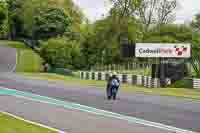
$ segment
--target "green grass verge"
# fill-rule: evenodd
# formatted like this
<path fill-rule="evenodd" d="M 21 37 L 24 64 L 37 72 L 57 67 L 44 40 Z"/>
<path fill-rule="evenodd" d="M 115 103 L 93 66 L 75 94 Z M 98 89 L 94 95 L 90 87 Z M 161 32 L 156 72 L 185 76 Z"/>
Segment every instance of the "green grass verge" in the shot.
<path fill-rule="evenodd" d="M 2 113 L 0 113 L 0 133 L 55 133 L 55 132 L 48 129 L 44 128 L 31 124 L 25 122 L 21 120 L 19 120 L 10 116 L 6 115 Z"/>
<path fill-rule="evenodd" d="M 153 88 L 151 89 L 138 86 L 134 86 L 126 84 L 123 84 L 120 89 L 121 91 L 126 92 L 133 93 L 135 92 L 148 94 L 155 95 L 170 96 L 182 98 L 186 98 L 191 99 L 200 100 L 200 90 L 198 89 L 177 88 Z M 36 74 L 30 73 L 18 73 L 24 76 L 28 77 L 32 79 L 49 80 L 47 81 L 54 82 L 63 81 L 64 83 L 69 84 L 85 86 L 93 86 L 101 89 L 105 89 L 106 83 L 105 81 L 84 80 L 82 80 L 76 77 L 67 76 L 63 76 L 55 74 L 41 73 L 34 73 Z"/>
<path fill-rule="evenodd" d="M 141 75 L 150 76 L 151 74 L 151 69 L 149 68 L 136 68 L 138 69 L 128 70 L 124 69 L 118 70 L 111 70 L 107 71 L 109 70 L 104 70 L 105 73 L 106 71 L 109 72 L 116 72 L 122 74 L 128 74 L 137 75 Z M 103 70 L 98 70 L 101 71 Z"/>
<path fill-rule="evenodd" d="M 143 69 L 139 68 L 138 69 L 130 70 L 124 70 L 116 71 L 116 72 L 124 74 L 130 74 L 137 75 L 141 75 L 150 76 L 151 74 L 151 69 L 146 69 L 148 68 L 144 69 L 146 68 Z"/>
<path fill-rule="evenodd" d="M 16 71 L 19 72 L 40 72 L 42 68 L 42 60 L 37 53 L 36 53 L 29 48 L 25 46 L 26 45 L 20 42 L 12 41 L 0 41 L 0 45 L 4 45 L 9 47 L 16 48 L 17 52 L 17 64 Z"/>
<path fill-rule="evenodd" d="M 30 49 L 23 44 L 23 43 L 15 41 L 11 41 L 1 40 L 0 43 L 0 45 L 8 46 L 12 48 L 21 49 Z"/>
<path fill-rule="evenodd" d="M 40 72 L 42 67 L 42 60 L 39 56 L 39 55 L 35 53 L 31 50 L 24 50 L 18 49 L 17 52 L 18 53 L 17 56 L 17 61 L 18 59 L 17 64 L 16 71 L 19 72 Z"/>

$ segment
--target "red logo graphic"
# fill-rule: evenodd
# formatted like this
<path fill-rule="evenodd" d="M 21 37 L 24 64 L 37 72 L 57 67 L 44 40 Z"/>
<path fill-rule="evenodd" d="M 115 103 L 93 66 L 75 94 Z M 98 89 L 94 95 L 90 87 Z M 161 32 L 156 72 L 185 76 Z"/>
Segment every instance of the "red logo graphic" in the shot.
<path fill-rule="evenodd" d="M 183 47 L 179 47 L 175 46 L 175 51 L 178 56 L 182 56 L 186 51 L 187 53 L 187 47 L 181 46 Z"/>

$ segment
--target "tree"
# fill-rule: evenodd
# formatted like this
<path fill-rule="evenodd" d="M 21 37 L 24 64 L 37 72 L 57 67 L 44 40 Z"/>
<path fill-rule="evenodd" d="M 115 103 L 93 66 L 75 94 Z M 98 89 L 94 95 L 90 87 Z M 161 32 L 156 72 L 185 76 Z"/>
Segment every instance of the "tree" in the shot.
<path fill-rule="evenodd" d="M 79 25 L 82 21 L 82 18 L 80 10 L 74 5 L 72 0 L 19 0 L 6 0 L 8 1 L 9 9 L 10 23 L 12 31 L 11 33 L 14 38 L 17 36 L 23 36 L 31 38 L 34 38 L 36 35 L 36 39 L 40 39 L 44 37 L 47 38 L 52 36 L 63 35 L 64 33 L 65 32 L 78 31 L 79 27 Z"/>
<path fill-rule="evenodd" d="M 2 25 L 6 19 L 7 18 L 7 14 L 6 7 L 4 3 L 0 3 L 0 25 Z"/>
<path fill-rule="evenodd" d="M 199 52 L 200 48 L 199 43 L 200 45 L 200 13 L 196 14 L 194 19 L 191 24 L 192 28 L 193 28 L 192 43 L 192 54 L 191 63 L 195 72 L 195 75 L 194 76 L 198 78 L 200 77 L 200 54 Z"/>
<path fill-rule="evenodd" d="M 67 14 L 63 8 L 59 6 L 59 3 L 54 3 L 54 1 L 46 0 L 41 1 L 37 0 L 31 0 L 33 1 L 25 0 L 24 0 L 24 4 L 22 6 L 20 10 L 22 11 L 22 15 L 19 16 L 21 21 L 23 22 L 23 32 L 25 33 L 24 36 L 35 39 L 43 39 L 52 37 L 61 36 L 67 31 L 69 31 L 69 27 L 71 26 L 71 19 L 69 15 Z"/>
<path fill-rule="evenodd" d="M 116 13 L 118 13 L 118 16 L 121 17 L 129 17 L 134 14 L 135 11 L 137 10 L 141 3 L 141 0 L 110 0 L 114 6 L 113 9 L 116 9 Z"/>
<path fill-rule="evenodd" d="M 122 33 L 126 33 L 127 36 L 130 40 L 137 41 L 141 40 L 142 36 L 139 28 L 140 26 L 135 19 L 131 18 L 127 19 L 127 24 L 129 25 L 123 24 L 119 25 L 119 23 L 115 21 L 115 16 L 110 15 L 104 19 L 96 21 L 94 25 L 93 26 L 93 33 L 89 35 L 86 40 L 83 44 L 84 48 L 85 53 L 87 53 L 87 59 L 89 56 L 89 61 L 92 61 L 93 64 L 102 64 L 106 65 L 116 63 L 121 63 L 122 59 L 120 55 L 120 42 L 119 38 L 121 37 Z M 90 59 L 90 55 L 91 57 L 93 59 Z"/>
<path fill-rule="evenodd" d="M 142 0 L 142 1 L 138 10 L 137 14 L 140 18 L 145 27 L 145 31 L 149 30 L 149 29 L 151 25 L 155 25 L 159 26 L 163 24 L 167 24 L 173 22 L 175 19 L 175 10 L 177 6 L 177 0 Z"/>
<path fill-rule="evenodd" d="M 147 32 L 145 33 L 144 38 L 144 42 L 146 42 L 151 43 L 149 42 L 156 43 L 162 43 L 160 42 L 169 43 L 191 43 L 192 39 L 192 31 L 191 27 L 183 24 L 182 25 L 174 24 L 166 24 L 159 27 L 160 28 L 156 27 L 152 28 Z"/>
<path fill-rule="evenodd" d="M 190 61 L 195 72 L 195 75 L 194 76 L 198 78 L 200 78 L 200 59 L 199 48 L 194 48 L 192 51 L 192 57 Z"/>
<path fill-rule="evenodd" d="M 64 2 L 63 6 L 66 12 L 70 17 L 72 20 L 71 30 L 74 32 L 80 32 L 81 28 L 81 24 L 82 24 L 84 19 L 86 19 L 80 8 L 74 4 L 73 0 L 64 0 Z"/>
<path fill-rule="evenodd" d="M 95 35 L 94 26 L 93 24 L 89 24 L 88 22 L 86 23 L 81 25 L 81 41 L 80 39 L 81 45 L 81 51 L 82 63 L 84 67 L 82 69 L 90 70 L 93 65 L 95 65 L 96 61 L 96 54 L 95 56 L 97 49 L 95 48 L 94 37 Z"/>
<path fill-rule="evenodd" d="M 191 24 L 195 31 L 200 31 L 200 13 L 199 13 L 195 15 L 195 19 L 193 20 Z"/>
<path fill-rule="evenodd" d="M 5 2 L 1 2 L 3 3 L 0 3 L 0 37 L 6 37 L 8 33 L 8 21 L 7 23 L 8 19 L 7 14 L 8 14 L 7 10 L 7 6 Z"/>
<path fill-rule="evenodd" d="M 60 38 L 52 38 L 47 41 L 43 42 L 42 41 L 42 46 L 41 55 L 44 59 L 54 67 L 66 68 L 73 69 L 80 69 L 80 60 L 81 62 L 80 53 L 80 44 L 75 41 L 71 41 L 66 38 L 62 38 L 58 37 Z"/>
<path fill-rule="evenodd" d="M 22 7 L 24 0 L 6 0 L 6 2 L 8 6 L 8 17 L 9 33 L 9 38 L 11 39 L 15 39 L 17 35 L 20 35 L 18 34 L 22 33 L 22 22 L 19 18 L 18 15 L 22 13 L 19 9 Z"/>
<path fill-rule="evenodd" d="M 138 21 L 135 17 L 131 15 L 131 12 L 133 12 L 136 10 L 134 5 L 136 5 L 139 0 L 112 0 L 113 5 L 114 4 L 113 8 L 109 12 L 108 16 L 103 19 L 97 21 L 91 26 L 89 27 L 92 27 L 92 32 L 85 37 L 85 41 L 82 44 L 82 52 L 84 56 L 86 64 L 89 65 L 88 69 L 93 65 L 100 64 L 107 65 L 115 63 L 121 63 L 122 59 L 120 55 L 120 43 L 122 36 L 127 38 L 130 40 L 135 41 L 133 42 L 140 41 L 142 38 L 142 34 L 141 30 L 142 26 L 140 25 Z"/>
<path fill-rule="evenodd" d="M 71 23 L 71 19 L 66 15 L 62 9 L 56 8 L 46 8 L 48 9 L 43 9 L 38 12 L 37 15 L 33 16 L 34 29 L 33 30 L 34 38 L 38 39 L 51 38 L 49 37 L 63 36 L 65 32 L 69 31 L 69 28 Z"/>
<path fill-rule="evenodd" d="M 133 29 L 133 26 L 129 26 L 133 24 L 130 23 L 136 24 L 138 27 L 138 22 L 134 15 L 134 14 L 137 10 L 141 3 L 141 0 L 110 0 L 113 4 L 114 5 L 112 9 L 110 11 L 110 16 L 113 20 L 113 24 L 114 22 L 116 26 L 117 25 L 118 28 L 116 28 L 119 35 L 119 41 L 120 41 L 125 38 L 129 38 L 130 41 L 130 36 L 128 35 L 131 30 L 128 29 Z"/>

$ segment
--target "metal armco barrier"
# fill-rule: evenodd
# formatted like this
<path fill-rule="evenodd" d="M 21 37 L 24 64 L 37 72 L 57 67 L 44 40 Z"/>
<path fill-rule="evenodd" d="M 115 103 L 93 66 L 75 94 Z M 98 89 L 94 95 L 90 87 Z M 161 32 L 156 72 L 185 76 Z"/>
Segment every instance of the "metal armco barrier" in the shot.
<path fill-rule="evenodd" d="M 80 78 L 83 79 L 84 77 L 84 72 L 80 72 Z"/>
<path fill-rule="evenodd" d="M 136 81 L 136 85 L 143 85 L 143 79 L 141 75 L 137 75 L 136 77 L 137 77 Z"/>
<path fill-rule="evenodd" d="M 149 77 L 147 79 L 147 86 L 148 88 L 152 88 L 152 79 L 153 78 Z"/>
<path fill-rule="evenodd" d="M 106 74 L 102 72 L 102 80 L 106 80 Z"/>
<path fill-rule="evenodd" d="M 146 76 L 137 75 L 123 74 L 119 74 L 117 75 L 121 82 L 123 83 L 127 83 L 127 84 L 143 86 L 147 88 L 159 88 L 160 86 L 160 79 L 156 78 L 154 78 Z M 80 73 L 80 77 L 81 79 L 94 80 L 105 80 L 107 81 L 111 75 L 109 73 L 103 72 L 87 72 L 81 71 Z M 194 87 L 196 88 L 200 88 L 200 79 L 193 81 Z M 169 80 L 168 78 L 167 80 Z"/>
<path fill-rule="evenodd" d="M 98 80 L 102 80 L 102 73 L 98 72 Z"/>
<path fill-rule="evenodd" d="M 95 74 L 96 73 L 92 72 L 92 80 L 95 80 Z"/>
<path fill-rule="evenodd" d="M 109 79 L 110 75 L 109 73 L 105 73 L 105 80 L 107 81 Z"/>
<path fill-rule="evenodd" d="M 137 85 L 137 75 L 132 75 L 132 82 L 130 82 L 134 85 Z"/>
<path fill-rule="evenodd" d="M 198 89 L 200 89 L 200 79 L 193 79 L 193 88 Z"/>
<path fill-rule="evenodd" d="M 122 77 L 122 83 L 128 83 L 128 75 L 123 74 Z"/>
<path fill-rule="evenodd" d="M 90 78 L 90 73 L 88 71 L 86 74 L 86 79 L 90 79 L 89 76 Z"/>
<path fill-rule="evenodd" d="M 98 80 L 98 72 L 95 72 L 95 80 Z"/>

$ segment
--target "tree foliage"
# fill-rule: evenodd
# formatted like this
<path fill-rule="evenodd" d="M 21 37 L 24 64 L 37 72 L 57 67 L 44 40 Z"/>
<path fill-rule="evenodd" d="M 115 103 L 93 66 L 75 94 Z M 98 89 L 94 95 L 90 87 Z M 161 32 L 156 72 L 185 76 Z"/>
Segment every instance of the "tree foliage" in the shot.
<path fill-rule="evenodd" d="M 164 25 L 163 25 L 158 28 L 157 27 L 153 28 L 147 32 L 146 31 L 144 42 L 159 43 L 163 43 L 161 42 L 168 43 L 191 43 L 192 39 L 192 31 L 191 27 L 183 24 L 182 25 L 174 24 L 166 24 Z"/>
<path fill-rule="evenodd" d="M 193 20 L 191 25 L 192 25 L 193 28 L 197 31 L 199 31 L 200 29 L 200 13 L 199 13 L 195 15 L 195 19 Z"/>
<path fill-rule="evenodd" d="M 7 13 L 5 4 L 4 3 L 0 3 L 0 24 L 2 25 L 7 17 Z"/>
<path fill-rule="evenodd" d="M 53 66 L 56 67 L 67 68 L 71 69 L 80 68 L 80 63 L 81 59 L 80 54 L 80 44 L 75 41 L 68 40 L 67 38 L 52 38 L 42 43 L 42 47 L 41 54 L 44 59 Z"/>
<path fill-rule="evenodd" d="M 147 30 L 149 29 L 151 25 L 158 25 L 158 26 L 163 24 L 167 24 L 173 22 L 175 19 L 175 10 L 177 6 L 177 0 L 141 0 L 141 4 L 140 5 L 137 13 L 140 18 L 140 19 L 145 26 L 146 31 Z"/>
<path fill-rule="evenodd" d="M 71 0 L 18 0 L 8 0 L 9 9 L 10 23 L 12 31 L 11 33 L 13 37 L 18 36 L 24 36 L 34 38 L 35 36 L 40 39 L 45 37 L 49 37 L 53 36 L 62 35 L 66 32 L 72 31 L 74 30 L 78 31 L 80 29 L 79 27 L 82 22 L 82 15 L 80 11 L 73 3 Z"/>
<path fill-rule="evenodd" d="M 199 54 L 200 46 L 200 13 L 197 13 L 195 17 L 191 24 L 192 28 L 193 28 L 192 43 L 193 48 L 192 50 L 192 54 L 191 63 L 195 72 L 195 76 L 199 78 L 200 78 L 200 52 Z"/>
<path fill-rule="evenodd" d="M 141 1 L 142 0 L 110 0 L 113 4 L 114 5 L 112 9 L 110 11 L 110 17 L 115 25 L 117 25 L 116 29 L 118 34 L 119 34 L 119 40 L 123 39 L 124 38 L 129 38 L 129 40 L 131 39 L 129 35 L 130 35 L 130 31 L 134 31 L 132 30 L 137 28 L 134 27 L 137 27 L 139 22 L 134 15 L 134 14 L 137 10 L 140 5 Z"/>
<path fill-rule="evenodd" d="M 115 9 L 117 14 L 118 14 L 119 17 L 129 17 L 133 15 L 134 13 L 139 7 L 141 3 L 141 0 L 110 0 L 114 6 L 113 9 Z"/>
<path fill-rule="evenodd" d="M 200 56 L 199 52 L 200 48 L 199 47 L 195 47 L 194 49 L 193 47 L 192 53 L 192 57 L 190 61 L 195 72 L 195 75 L 193 75 L 199 78 L 200 78 Z"/>
<path fill-rule="evenodd" d="M 92 26 L 92 30 L 87 38 L 84 42 L 82 46 L 83 53 L 87 64 L 91 66 L 97 64 L 104 64 L 106 65 L 114 63 L 120 63 L 123 61 L 120 54 L 120 50 L 121 44 L 120 40 L 123 34 L 124 36 L 135 42 L 141 40 L 142 36 L 142 34 L 140 31 L 140 24 L 136 22 L 138 21 L 132 17 L 124 17 L 123 19 L 127 21 L 126 23 L 119 23 L 119 18 L 115 15 L 117 14 L 113 14 L 113 10 L 112 10 L 109 15 L 105 18 L 101 20 L 96 21 Z"/>
<path fill-rule="evenodd" d="M 145 28 L 146 32 L 152 25 L 158 25 L 167 24 L 173 22 L 175 19 L 175 11 L 177 7 L 177 0 L 110 0 L 114 6 L 113 5 L 113 9 L 115 9 L 115 11 L 120 18 L 125 17 L 130 17 L 130 16 L 139 18 L 139 19 L 143 24 Z"/>
<path fill-rule="evenodd" d="M 5 3 L 0 3 L 0 37 L 6 37 L 8 33 L 8 20 L 7 13 L 8 15 L 7 8 L 7 7 Z"/>
<path fill-rule="evenodd" d="M 54 8 L 47 8 L 49 9 L 44 9 L 39 11 L 33 18 L 34 25 L 33 30 L 34 37 L 38 38 L 36 39 L 48 38 L 56 36 L 63 36 L 65 32 L 66 32 L 70 30 L 69 28 L 71 23 L 71 19 L 64 13 L 62 9 Z"/>

